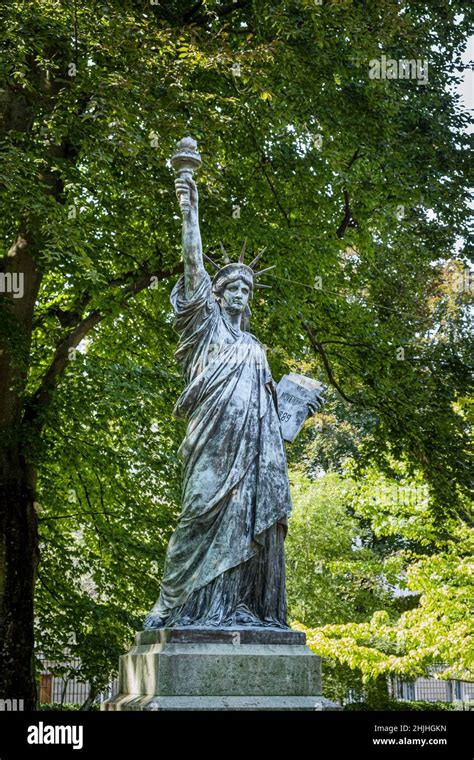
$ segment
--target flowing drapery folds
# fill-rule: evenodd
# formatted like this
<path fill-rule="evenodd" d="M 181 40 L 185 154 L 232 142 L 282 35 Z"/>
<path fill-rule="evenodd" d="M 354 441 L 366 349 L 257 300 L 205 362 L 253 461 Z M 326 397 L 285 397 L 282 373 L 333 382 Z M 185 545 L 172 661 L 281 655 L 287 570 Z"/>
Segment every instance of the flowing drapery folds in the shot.
<path fill-rule="evenodd" d="M 194 624 L 227 625 L 247 619 L 261 625 L 286 625 L 286 610 L 283 543 L 291 507 L 286 458 L 276 403 L 275 387 L 262 344 L 250 333 L 244 332 L 230 324 L 212 292 L 210 276 L 206 273 L 191 298 L 185 298 L 184 277 L 180 278 L 172 291 L 171 300 L 176 316 L 174 325 L 180 336 L 176 358 L 182 369 L 187 384 L 174 409 L 175 417 L 188 420 L 187 432 L 179 450 L 183 466 L 182 511 L 168 547 L 160 596 L 147 620 L 147 626 Z"/>

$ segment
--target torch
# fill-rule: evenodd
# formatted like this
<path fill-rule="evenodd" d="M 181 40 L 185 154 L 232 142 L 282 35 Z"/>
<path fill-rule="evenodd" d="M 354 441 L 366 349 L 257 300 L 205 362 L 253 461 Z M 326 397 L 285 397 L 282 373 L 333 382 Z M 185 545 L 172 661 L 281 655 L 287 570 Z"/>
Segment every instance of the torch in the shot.
<path fill-rule="evenodd" d="M 185 137 L 178 142 L 176 151 L 171 158 L 171 164 L 177 177 L 184 179 L 192 179 L 194 171 L 200 167 L 202 162 L 201 157 L 197 150 L 197 143 L 192 137 Z M 179 193 L 178 199 L 180 207 L 183 214 L 190 211 L 190 201 L 189 192 Z"/>

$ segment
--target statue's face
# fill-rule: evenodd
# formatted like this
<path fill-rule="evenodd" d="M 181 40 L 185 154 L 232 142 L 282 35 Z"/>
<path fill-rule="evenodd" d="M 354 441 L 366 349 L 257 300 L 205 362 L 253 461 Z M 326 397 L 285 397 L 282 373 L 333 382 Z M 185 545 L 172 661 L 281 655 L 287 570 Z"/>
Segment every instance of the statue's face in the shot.
<path fill-rule="evenodd" d="M 220 301 L 222 308 L 231 313 L 243 313 L 248 303 L 250 296 L 250 288 L 246 282 L 242 279 L 237 279 L 228 284 L 220 296 Z"/>

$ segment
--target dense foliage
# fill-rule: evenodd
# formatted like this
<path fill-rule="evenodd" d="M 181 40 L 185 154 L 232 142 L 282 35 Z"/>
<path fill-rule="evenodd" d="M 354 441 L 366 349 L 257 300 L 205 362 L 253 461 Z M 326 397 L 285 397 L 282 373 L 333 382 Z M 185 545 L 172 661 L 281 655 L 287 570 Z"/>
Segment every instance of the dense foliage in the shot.
<path fill-rule="evenodd" d="M 34 531 L 39 524 L 41 552 L 36 588 L 37 646 L 50 657 L 60 657 L 65 647 L 83 660 L 82 674 L 99 690 L 116 666 L 117 657 L 157 596 L 165 548 L 179 509 L 179 441 L 184 431 L 171 414 L 182 384 L 175 365 L 169 294 L 180 271 L 180 223 L 168 160 L 178 139 L 189 133 L 198 139 L 204 163 L 199 178 L 202 230 L 205 252 L 218 258 L 219 239 L 235 257 L 247 236 L 249 257 L 266 244 L 262 265 L 277 264 L 267 280 L 273 288 L 254 298 L 252 329 L 266 345 L 274 377 L 292 369 L 318 377 L 332 389 L 326 411 L 289 452 L 292 468 L 304 464 L 310 478 L 322 470 L 344 473 L 351 462 L 350 482 L 329 481 L 328 491 L 295 492 L 298 511 L 315 504 L 313 529 L 323 530 L 303 561 L 330 567 L 331 577 L 304 578 L 294 556 L 304 528 L 297 522 L 289 550 L 291 598 L 296 617 L 307 626 L 337 625 L 314 636 L 315 646 L 358 667 L 366 651 L 374 674 L 386 672 L 388 661 L 404 672 L 450 653 L 424 639 L 417 659 L 426 614 L 442 603 L 447 615 L 438 624 L 461 639 L 465 594 L 466 566 L 468 465 L 468 278 L 466 283 L 467 118 L 452 87 L 462 75 L 461 57 L 471 20 L 462 0 L 419 2 L 340 0 L 317 3 L 306 0 L 189 2 L 24 0 L 2 5 L 0 43 L 1 274 L 24 274 L 24 298 L 0 293 L 0 414 L 4 511 L 0 531 L 0 599 L 5 619 L 33 620 L 28 594 L 20 611 L 18 577 L 25 574 L 25 589 L 35 586 L 37 554 Z M 369 468 L 377 478 L 423 482 L 428 496 L 414 520 L 393 506 L 369 508 L 357 489 Z M 407 588 L 422 593 L 420 606 L 401 613 L 379 579 L 399 542 L 404 553 L 396 572 L 407 572 Z M 370 61 L 383 55 L 429 61 L 429 81 L 369 78 Z M 28 655 L 29 639 L 16 649 L 11 640 L 0 654 L 5 669 Z M 24 528 L 29 541 L 21 556 L 8 548 Z M 355 553 L 351 541 L 359 538 L 367 543 Z M 337 641 L 352 636 L 343 654 Z M 319 587 L 328 595 L 325 604 L 315 595 Z M 374 641 L 374 615 L 381 631 Z M 360 626 L 342 633 L 342 623 Z M 457 638 L 452 651 L 464 652 Z"/>

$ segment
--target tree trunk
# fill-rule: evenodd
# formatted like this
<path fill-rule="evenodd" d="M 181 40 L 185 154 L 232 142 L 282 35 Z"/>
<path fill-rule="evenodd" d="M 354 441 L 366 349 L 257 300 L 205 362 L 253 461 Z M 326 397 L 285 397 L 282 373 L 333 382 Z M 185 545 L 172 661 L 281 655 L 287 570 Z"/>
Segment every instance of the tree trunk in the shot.
<path fill-rule="evenodd" d="M 37 441 L 33 433 L 27 433 L 23 421 L 25 389 L 29 364 L 33 313 L 41 278 L 32 255 L 32 246 L 26 232 L 21 232 L 3 264 L 4 271 L 21 275 L 24 279 L 23 297 L 15 298 L 9 293 L 1 308 L 0 337 L 0 698 L 24 699 L 25 709 L 36 709 L 36 685 L 34 676 L 33 627 L 33 594 L 39 555 L 37 517 L 35 509 L 35 474 L 28 451 Z"/>
<path fill-rule="evenodd" d="M 18 445 L 11 444 L 2 449 L 0 495 L 0 698 L 23 699 L 25 710 L 36 710 L 37 694 L 34 667 L 33 596 L 39 555 L 37 517 L 34 501 L 34 488 L 31 469 L 26 465 Z"/>
<path fill-rule="evenodd" d="M 89 711 L 97 695 L 97 693 L 96 689 L 92 686 L 90 686 L 90 688 L 88 696 L 80 708 L 80 711 Z"/>
<path fill-rule="evenodd" d="M 25 421 L 25 392 L 29 366 L 33 316 L 42 276 L 36 263 L 41 246 L 40 223 L 29 210 L 19 208 L 19 233 L 7 255 L 0 260 L 0 273 L 21 278 L 22 294 L 7 293 L 0 303 L 0 698 L 23 698 L 26 709 L 36 709 L 36 684 L 34 674 L 34 617 L 33 596 L 39 557 L 38 524 L 35 508 L 35 475 L 32 464 L 41 432 L 41 420 L 32 419 L 31 409 Z M 71 58 L 69 37 L 54 37 L 51 41 L 50 57 L 61 63 L 63 76 L 54 77 L 38 64 L 33 51 L 26 59 L 29 87 L 8 86 L 1 101 L 0 129 L 15 144 L 15 132 L 30 133 L 37 113 L 44 119 L 44 112 L 54 109 L 58 92 L 65 86 L 67 66 Z M 38 177 L 46 194 L 62 202 L 63 182 L 52 167 L 57 157 L 73 159 L 75 152 L 65 139 L 60 145 L 50 144 L 45 150 L 46 166 Z"/>

